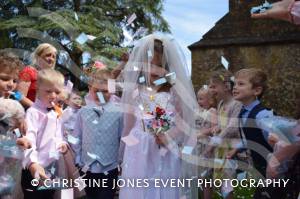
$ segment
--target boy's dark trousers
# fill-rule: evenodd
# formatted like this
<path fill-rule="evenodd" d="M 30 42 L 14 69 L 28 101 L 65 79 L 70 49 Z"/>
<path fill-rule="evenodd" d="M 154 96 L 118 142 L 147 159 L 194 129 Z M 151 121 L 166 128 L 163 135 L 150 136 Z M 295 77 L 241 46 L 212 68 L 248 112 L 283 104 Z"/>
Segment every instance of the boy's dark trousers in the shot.
<path fill-rule="evenodd" d="M 88 171 L 83 179 L 88 179 L 86 182 L 87 187 L 85 189 L 87 199 L 113 199 L 117 188 L 112 186 L 117 186 L 113 184 L 115 180 L 115 184 L 116 183 L 118 178 L 118 170 L 117 168 L 108 172 L 107 176 L 103 173 L 92 173 Z M 107 179 L 106 187 L 89 187 L 88 185 L 90 180 L 90 182 L 92 186 L 93 184 L 96 186 L 93 182 L 94 179 L 98 184 L 98 181 L 100 181 L 100 185 L 102 185 L 102 181 L 103 179 Z M 80 172 L 81 176 L 85 174 L 82 172 Z"/>
<path fill-rule="evenodd" d="M 56 190 L 37 190 L 38 187 L 36 186 L 32 186 L 31 182 L 33 179 L 29 170 L 25 169 L 27 170 L 22 170 L 22 172 L 21 183 L 24 196 L 24 199 L 53 199 L 55 191 Z"/>

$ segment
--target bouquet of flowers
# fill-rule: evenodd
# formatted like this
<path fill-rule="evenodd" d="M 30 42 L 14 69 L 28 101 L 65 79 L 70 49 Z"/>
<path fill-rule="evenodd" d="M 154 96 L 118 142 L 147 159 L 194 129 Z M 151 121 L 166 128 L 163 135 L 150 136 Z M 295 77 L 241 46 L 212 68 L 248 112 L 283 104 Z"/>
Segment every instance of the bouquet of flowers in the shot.
<path fill-rule="evenodd" d="M 175 126 L 175 123 L 174 118 L 175 114 L 173 112 L 169 112 L 162 108 L 158 106 L 155 106 L 153 111 L 151 112 L 147 112 L 146 115 L 147 115 L 145 121 L 145 125 L 148 130 L 155 135 L 157 135 L 161 133 L 165 133 L 167 131 L 173 126 Z"/>

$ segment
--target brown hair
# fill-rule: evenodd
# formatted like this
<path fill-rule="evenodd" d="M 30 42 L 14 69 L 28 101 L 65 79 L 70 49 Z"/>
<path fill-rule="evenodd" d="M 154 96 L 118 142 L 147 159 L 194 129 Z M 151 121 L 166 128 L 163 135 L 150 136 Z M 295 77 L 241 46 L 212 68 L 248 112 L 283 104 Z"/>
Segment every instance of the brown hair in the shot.
<path fill-rule="evenodd" d="M 222 83 L 232 90 L 234 85 L 234 83 L 232 79 L 233 76 L 231 72 L 227 70 L 223 69 L 222 70 L 218 70 L 213 72 L 210 77 L 210 81 L 218 83 Z"/>
<path fill-rule="evenodd" d="M 97 69 L 97 70 L 89 75 L 89 85 L 95 84 L 100 83 L 98 82 L 105 80 L 103 81 L 107 81 L 112 78 L 112 76 L 111 72 L 107 69 Z"/>
<path fill-rule="evenodd" d="M 18 58 L 10 56 L 0 56 L 0 72 L 15 73 L 18 75 L 19 71 L 21 71 L 24 66 L 23 64 Z"/>
<path fill-rule="evenodd" d="M 263 94 L 267 88 L 267 77 L 266 73 L 259 69 L 253 68 L 249 68 L 247 69 L 242 69 L 236 72 L 235 75 L 236 78 L 240 76 L 246 76 L 249 80 L 252 86 L 252 88 L 262 87 L 262 93 L 257 97 L 260 98 L 264 95 Z"/>

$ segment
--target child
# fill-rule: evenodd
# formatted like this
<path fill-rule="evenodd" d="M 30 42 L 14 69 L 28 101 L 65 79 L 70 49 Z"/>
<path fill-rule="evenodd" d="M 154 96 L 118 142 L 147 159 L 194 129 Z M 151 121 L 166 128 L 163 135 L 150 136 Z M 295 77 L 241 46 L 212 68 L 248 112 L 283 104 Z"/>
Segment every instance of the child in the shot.
<path fill-rule="evenodd" d="M 263 95 L 266 90 L 267 86 L 267 75 L 259 69 L 250 68 L 239 70 L 235 75 L 235 83 L 233 92 L 234 98 L 242 103 L 243 105 L 242 109 L 239 115 L 240 119 L 239 125 L 242 139 L 244 144 L 246 148 L 250 150 L 251 156 L 253 163 L 254 168 L 259 172 L 259 174 L 265 177 L 266 173 L 267 162 L 266 160 L 269 153 L 273 152 L 272 147 L 267 143 L 269 133 L 259 128 L 257 123 L 260 119 L 273 116 L 273 112 L 265 108 L 259 101 Z M 257 188 L 255 193 L 254 198 L 261 198 L 265 196 L 265 192 L 272 198 L 283 198 L 282 194 L 279 188 L 275 189 L 270 187 L 266 188 Z"/>
<path fill-rule="evenodd" d="M 215 168 L 214 169 L 213 174 L 215 178 L 233 178 L 235 174 L 234 168 L 230 169 L 225 169 L 223 165 L 230 163 L 233 157 L 232 153 L 238 142 L 240 141 L 239 136 L 238 126 L 238 122 L 237 118 L 241 108 L 241 104 L 233 99 L 232 95 L 233 81 L 232 76 L 230 72 L 226 70 L 215 71 L 212 75 L 211 74 L 209 88 L 218 101 L 217 113 L 218 117 L 218 125 L 213 131 L 213 137 L 211 137 L 210 143 L 208 149 L 203 153 L 208 157 L 215 147 L 218 146 L 215 150 L 214 155 L 215 159 L 214 164 Z M 233 198 L 233 191 L 232 187 L 228 186 L 227 187 L 223 186 L 222 189 L 222 193 L 224 198 Z M 206 196 L 210 197 L 211 193 Z"/>
<path fill-rule="evenodd" d="M 81 169 L 82 173 L 86 173 L 84 179 L 95 180 L 100 180 L 107 179 L 107 187 L 86 187 L 85 191 L 88 199 L 104 198 L 109 199 L 113 199 L 116 189 L 116 188 L 112 182 L 117 180 L 118 174 L 118 154 L 123 121 L 123 117 L 120 108 L 120 106 L 110 100 L 111 95 L 108 91 L 108 81 L 111 77 L 110 72 L 106 69 L 97 69 L 95 72 L 90 81 L 89 92 L 92 103 L 82 108 L 78 113 L 74 128 L 73 135 L 78 141 L 72 143 L 72 147 L 75 152 L 76 158 L 76 163 Z"/>
<path fill-rule="evenodd" d="M 216 100 L 212 94 L 207 87 L 204 87 L 200 89 L 197 94 L 197 98 L 199 106 L 204 109 L 203 113 L 205 113 L 202 115 L 206 117 L 199 121 L 199 127 L 201 127 L 201 131 L 198 134 L 198 139 L 203 137 L 212 136 L 212 131 L 217 123 L 217 113 L 216 108 L 217 104 Z"/>
<path fill-rule="evenodd" d="M 69 106 L 63 111 L 62 120 L 64 136 L 67 136 L 68 134 L 73 135 L 74 128 L 77 115 L 77 114 L 81 108 L 83 102 L 79 92 L 73 90 L 69 95 L 66 101 L 66 104 Z"/>
<path fill-rule="evenodd" d="M 37 81 L 37 98 L 34 104 L 26 111 L 26 120 L 28 128 L 26 137 L 32 142 L 32 151 L 26 151 L 24 162 L 25 168 L 22 172 L 22 187 L 25 199 L 34 198 L 53 199 L 54 190 L 45 190 L 41 191 L 37 190 L 37 187 L 31 185 L 31 179 L 38 178 L 44 179 L 48 178 L 45 172 L 45 168 L 55 162 L 59 153 L 67 153 L 67 145 L 63 138 L 61 130 L 61 121 L 57 114 L 53 109 L 53 104 L 57 99 L 57 97 L 61 92 L 64 86 L 64 78 L 61 73 L 52 69 L 46 69 L 39 71 Z"/>

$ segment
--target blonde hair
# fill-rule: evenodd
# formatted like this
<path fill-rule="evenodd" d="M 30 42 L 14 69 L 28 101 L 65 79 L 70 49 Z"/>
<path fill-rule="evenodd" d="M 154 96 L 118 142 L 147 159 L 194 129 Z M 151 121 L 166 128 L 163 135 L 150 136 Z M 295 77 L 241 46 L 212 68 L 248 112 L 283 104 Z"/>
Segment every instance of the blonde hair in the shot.
<path fill-rule="evenodd" d="M 208 108 L 216 108 L 217 106 L 217 101 L 213 94 L 209 91 L 209 89 L 203 87 L 199 89 L 197 93 L 197 98 L 198 96 L 198 95 L 203 94 L 207 96 L 209 104 L 210 107 Z"/>
<path fill-rule="evenodd" d="M 46 84 L 57 85 L 57 86 L 62 88 L 63 90 L 64 82 L 64 77 L 60 72 L 53 69 L 43 69 L 38 72 L 37 83 L 38 88 L 41 84 Z"/>
<path fill-rule="evenodd" d="M 107 69 L 97 69 L 95 72 L 90 74 L 89 77 L 89 85 L 97 84 L 98 83 L 101 81 L 107 81 L 112 78 L 112 76 L 111 72 Z"/>
<path fill-rule="evenodd" d="M 236 72 L 235 74 L 235 78 L 237 78 L 240 76 L 247 77 L 252 86 L 252 88 L 262 87 L 262 93 L 257 97 L 260 98 L 261 98 L 264 92 L 267 88 L 267 77 L 266 73 L 259 69 L 253 68 L 249 68 L 247 69 L 242 69 Z"/>
<path fill-rule="evenodd" d="M 57 52 L 56 48 L 52 45 L 48 43 L 43 43 L 39 45 L 35 50 L 32 55 L 32 63 L 33 65 L 37 65 L 38 63 L 38 59 L 43 53 L 44 52 L 47 50 L 51 49 L 57 53 Z"/>

